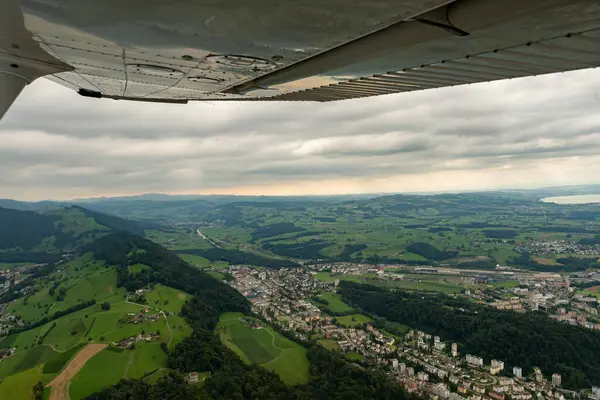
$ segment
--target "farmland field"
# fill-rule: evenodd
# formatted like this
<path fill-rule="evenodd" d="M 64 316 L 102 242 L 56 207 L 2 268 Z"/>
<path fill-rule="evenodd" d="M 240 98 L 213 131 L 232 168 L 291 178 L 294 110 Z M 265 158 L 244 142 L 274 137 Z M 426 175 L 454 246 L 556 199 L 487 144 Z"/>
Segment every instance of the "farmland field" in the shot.
<path fill-rule="evenodd" d="M 48 374 L 59 373 L 63 368 L 76 353 L 84 347 L 84 344 L 82 343 L 68 350 L 49 357 L 47 361 L 43 364 L 43 373 Z"/>
<path fill-rule="evenodd" d="M 30 349 L 18 349 L 15 355 L 1 361 L 0 362 L 0 380 L 5 378 L 13 374 L 27 370 L 54 357 L 57 353 L 48 346 L 40 345 L 42 346 L 37 346 Z"/>
<path fill-rule="evenodd" d="M 32 387 L 39 381 L 41 376 L 42 365 L 37 366 L 22 372 L 10 376 L 0 383 L 0 399 L 15 400 L 32 400 Z"/>
<path fill-rule="evenodd" d="M 179 253 L 178 255 L 184 260 L 193 266 L 200 267 L 223 268 L 227 268 L 229 264 L 223 261 L 211 261 L 203 257 L 197 255 L 189 254 L 185 254 Z"/>
<path fill-rule="evenodd" d="M 118 352 L 105 349 L 94 355 L 72 379 L 69 388 L 69 392 L 71 400 L 78 400 L 83 398 L 108 386 L 116 384 L 119 380 L 124 378 L 127 365 L 132 354 L 132 350 L 127 350 Z M 102 374 L 97 372 L 102 370 Z"/>
<path fill-rule="evenodd" d="M 340 346 L 335 340 L 321 339 L 317 341 L 320 345 L 329 350 L 340 350 Z"/>
<path fill-rule="evenodd" d="M 136 348 L 133 352 L 132 362 L 127 372 L 126 378 L 131 379 L 139 379 L 145 374 L 158 369 L 165 365 L 167 360 L 167 354 L 160 348 L 160 344 L 157 342 L 143 343 L 145 342 L 138 342 Z"/>
<path fill-rule="evenodd" d="M 328 282 L 332 282 L 339 279 L 341 281 L 349 281 L 359 283 L 367 283 L 379 286 L 385 286 L 410 290 L 431 291 L 450 293 L 457 293 L 462 290 L 462 286 L 458 284 L 454 284 L 449 282 L 440 282 L 441 278 L 436 278 L 432 276 L 421 276 L 412 274 L 415 279 L 405 280 L 391 280 L 381 279 L 373 274 L 354 275 L 334 274 L 327 272 L 320 272 L 315 275 L 316 279 Z M 404 271 L 391 269 L 390 271 L 401 273 Z M 343 311 L 337 311 L 332 309 L 333 312 L 345 312 Z"/>
<path fill-rule="evenodd" d="M 585 290 L 580 290 L 575 293 L 578 295 L 582 295 L 586 296 L 595 297 L 599 299 L 600 301 L 600 286 L 594 286 L 596 287 L 589 288 Z"/>
<path fill-rule="evenodd" d="M 179 313 L 183 305 L 190 296 L 184 292 L 168 287 L 157 284 L 152 291 L 145 294 L 145 298 L 149 304 L 158 309 L 168 312 Z"/>
<path fill-rule="evenodd" d="M 151 268 L 150 267 L 144 264 L 136 263 L 138 264 L 130 265 L 128 268 L 130 273 L 137 274 L 147 270 Z"/>
<path fill-rule="evenodd" d="M 364 315 L 360 314 L 353 314 L 355 315 L 351 315 L 336 317 L 337 321 L 342 325 L 348 327 L 354 327 L 365 324 L 372 321 L 372 319 Z"/>
<path fill-rule="evenodd" d="M 332 312 L 341 313 L 345 313 L 354 311 L 354 309 L 342 301 L 340 296 L 334 293 L 327 292 L 320 295 L 319 297 L 323 300 L 327 301 L 328 303 L 327 305 L 323 305 L 318 302 L 318 305 Z"/>
<path fill-rule="evenodd" d="M 346 353 L 345 355 L 349 360 L 358 361 L 363 361 L 366 359 L 362 354 L 355 352 L 349 352 L 351 353 Z"/>
<path fill-rule="evenodd" d="M 308 361 L 306 357 L 306 351 L 303 347 L 273 331 L 270 327 L 251 328 L 245 325 L 241 318 L 248 318 L 239 313 L 223 313 L 216 329 L 220 336 L 221 340 L 226 346 L 239 355 L 242 360 L 248 364 L 257 364 L 278 374 L 286 384 L 292 385 L 306 382 L 308 378 Z"/>

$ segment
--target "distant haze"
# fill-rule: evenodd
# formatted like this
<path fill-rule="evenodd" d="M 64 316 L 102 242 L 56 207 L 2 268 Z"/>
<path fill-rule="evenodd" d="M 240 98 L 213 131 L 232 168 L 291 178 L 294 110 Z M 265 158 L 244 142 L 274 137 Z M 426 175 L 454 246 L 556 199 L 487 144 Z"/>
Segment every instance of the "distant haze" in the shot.
<path fill-rule="evenodd" d="M 225 102 L 203 102 L 186 105 L 151 104 L 84 98 L 61 86 L 42 79 L 27 87 L 0 125 L 0 198 L 30 200 L 132 195 L 146 193 L 191 194 L 285 195 L 465 191 L 600 183 L 600 119 L 596 117 L 600 102 L 600 69 L 331 103 Z"/>
<path fill-rule="evenodd" d="M 564 196 L 559 196 L 546 198 L 542 199 L 543 202 L 561 204 L 581 204 L 596 203 L 600 203 L 600 195 L 596 194 L 586 195 Z"/>

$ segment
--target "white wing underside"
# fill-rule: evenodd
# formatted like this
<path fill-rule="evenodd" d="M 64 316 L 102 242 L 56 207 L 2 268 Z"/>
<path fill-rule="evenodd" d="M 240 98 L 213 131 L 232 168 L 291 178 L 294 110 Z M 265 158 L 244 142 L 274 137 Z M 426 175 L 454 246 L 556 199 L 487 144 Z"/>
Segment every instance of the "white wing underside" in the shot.
<path fill-rule="evenodd" d="M 275 0 L 248 1 L 138 0 L 126 2 L 119 0 L 91 1 L 69 0 L 20 0 L 18 4 L 23 13 L 26 28 L 40 48 L 73 69 L 47 76 L 52 80 L 91 96 L 150 101 L 183 102 L 194 100 L 241 100 L 330 101 L 406 92 L 574 70 L 600 66 L 600 7 L 597 1 L 579 0 L 458 0 L 362 0 L 307 0 L 285 4 Z"/>

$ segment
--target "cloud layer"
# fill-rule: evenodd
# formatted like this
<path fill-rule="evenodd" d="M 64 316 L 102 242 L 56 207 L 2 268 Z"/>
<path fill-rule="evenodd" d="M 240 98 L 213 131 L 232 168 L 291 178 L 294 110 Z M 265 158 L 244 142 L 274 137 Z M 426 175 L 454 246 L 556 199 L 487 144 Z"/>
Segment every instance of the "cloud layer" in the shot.
<path fill-rule="evenodd" d="M 197 103 L 186 105 L 164 105 L 84 98 L 67 89 L 46 80 L 39 80 L 26 89 L 0 124 L 0 196 L 21 199 L 66 199 L 85 196 L 116 195 L 150 192 L 179 193 L 311 194 L 486 189 L 600 182 L 600 69 L 324 104 L 308 103 Z"/>

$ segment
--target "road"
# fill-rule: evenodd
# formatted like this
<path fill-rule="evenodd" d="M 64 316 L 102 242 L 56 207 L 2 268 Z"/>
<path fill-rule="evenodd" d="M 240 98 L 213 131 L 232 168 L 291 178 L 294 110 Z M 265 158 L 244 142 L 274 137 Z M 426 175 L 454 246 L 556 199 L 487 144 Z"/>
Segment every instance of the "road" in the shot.
<path fill-rule="evenodd" d="M 170 338 L 168 343 L 168 347 L 170 347 L 173 336 L 166 314 L 162 311 L 159 312 L 164 316 L 166 324 L 170 334 Z"/>
<path fill-rule="evenodd" d="M 123 379 L 127 379 L 127 374 L 130 367 L 133 363 L 134 359 L 134 352 L 132 351 L 131 353 L 125 369 Z"/>
<path fill-rule="evenodd" d="M 213 247 L 217 248 L 221 248 L 222 247 L 218 245 L 212 240 L 203 233 L 201 232 L 199 228 L 197 230 L 197 234 L 203 239 L 209 242 Z"/>

